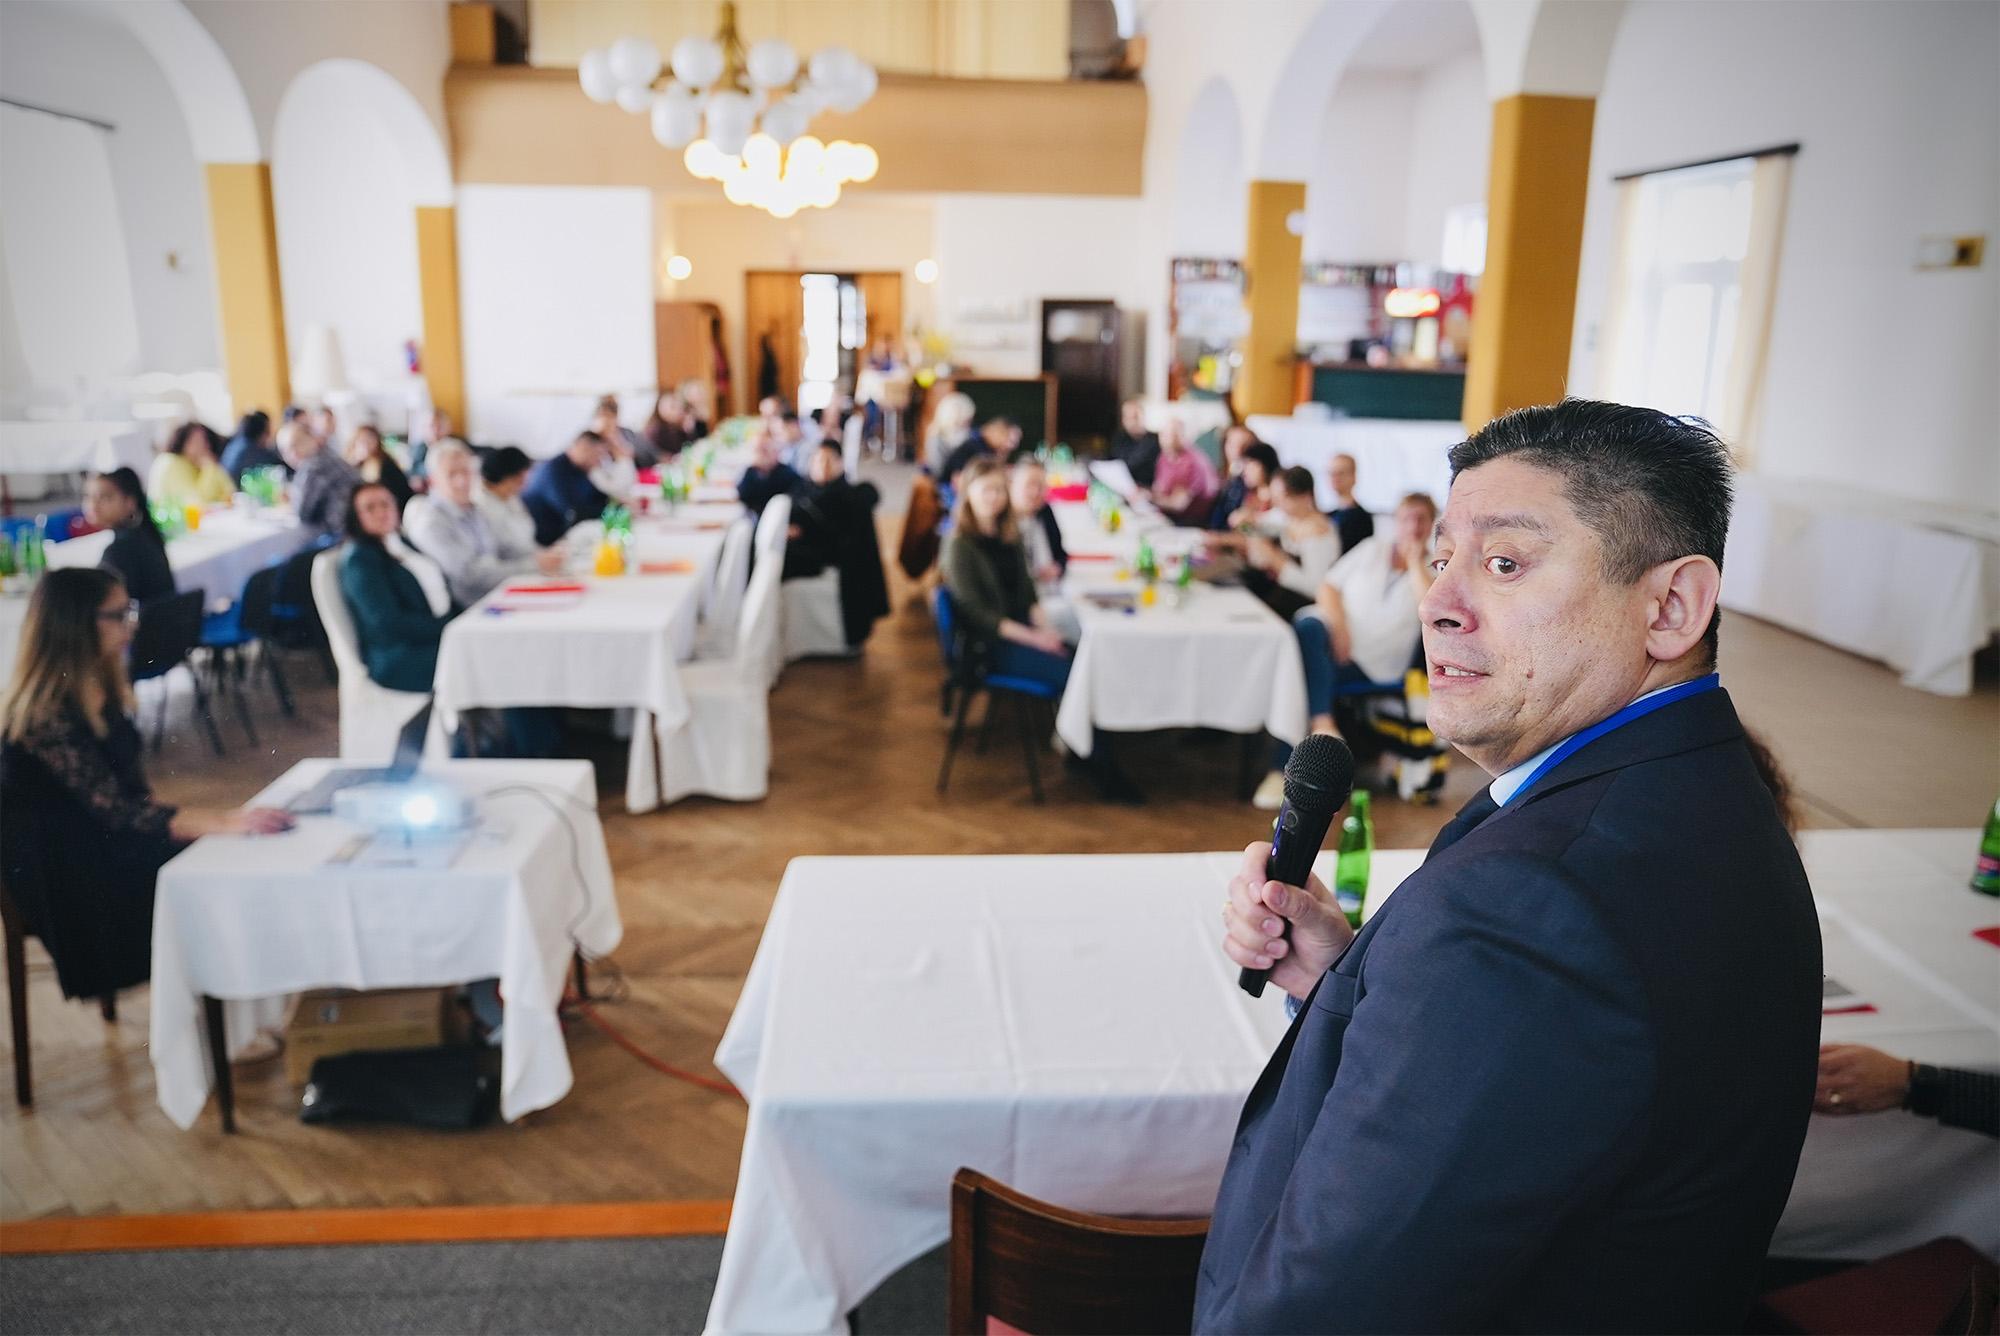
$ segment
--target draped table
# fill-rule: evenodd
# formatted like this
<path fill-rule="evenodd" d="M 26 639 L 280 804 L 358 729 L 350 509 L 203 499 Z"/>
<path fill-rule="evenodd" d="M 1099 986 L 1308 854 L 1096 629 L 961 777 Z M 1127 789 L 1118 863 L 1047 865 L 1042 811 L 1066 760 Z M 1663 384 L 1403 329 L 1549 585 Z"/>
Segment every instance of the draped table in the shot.
<path fill-rule="evenodd" d="M 1293 629 L 1247 590 L 1193 583 L 1182 600 L 1168 582 L 1159 584 L 1155 605 L 1124 610 L 1099 606 L 1090 595 L 1110 591 L 1137 596 L 1141 585 L 1128 574 L 1141 534 L 1153 541 L 1164 574 L 1169 558 L 1187 552 L 1198 539 L 1194 531 L 1173 528 L 1144 508 L 1130 509 L 1131 522 L 1114 535 L 1103 532 L 1082 502 L 1054 504 L 1071 563 L 1063 589 L 1081 633 L 1057 716 L 1057 733 L 1079 757 L 1091 754 L 1093 728 L 1119 732 L 1202 726 L 1245 735 L 1264 731 L 1293 744 L 1304 736 L 1308 721 L 1302 661 Z"/>
<path fill-rule="evenodd" d="M 1287 1024 L 1277 989 L 1249 1000 L 1219 947 L 1219 897 L 1241 854 L 1042 857 L 800 858 L 789 866 L 716 1062 L 750 1101 L 733 1212 L 707 1326 L 712 1333 L 843 1331 L 846 1314 L 888 1275 L 948 1238 L 950 1177 L 968 1166 L 1063 1207 L 1108 1213 L 1199 1216 L 1209 1213 L 1244 1097 Z M 1801 844 L 1826 933 L 1828 974 L 1872 1001 L 1875 1011 L 1825 1019 L 1827 1041 L 1866 1042 L 1918 1060 L 2000 1068 L 2000 952 L 1973 932 L 2000 924 L 2000 903 L 1965 889 L 1979 837 L 1975 831 L 1808 831 Z M 2000 1143 L 1899 1112 L 1812 1120 L 1793 1195 L 1772 1247 L 1777 1254 L 1871 1258 L 1947 1233 L 2000 1254 Z M 1417 850 L 1377 850 L 1369 913 L 1422 861 Z"/>
<path fill-rule="evenodd" d="M 154 918 L 150 1044 L 159 1103 L 178 1127 L 191 1128 L 207 1099 L 214 1068 L 201 1036 L 204 998 L 249 1002 L 320 988 L 388 989 L 463 983 L 497 976 L 508 1007 L 502 1045 L 501 1112 L 509 1121 L 558 1101 L 571 1087 L 572 1075 L 556 1010 L 575 946 L 595 956 L 614 950 L 623 933 L 597 810 L 595 783 L 587 761 L 450 761 L 423 767 L 423 776 L 475 793 L 478 824 L 447 866 L 402 868 L 336 861 L 359 829 L 332 816 L 304 816 L 290 833 L 263 837 L 206 837 L 170 861 L 159 874 Z M 280 805 L 321 778 L 338 761 L 316 758 L 299 763 L 257 797 L 258 804 Z"/>
<path fill-rule="evenodd" d="M 2000 627 L 2000 515 L 1888 497 L 1812 480 L 1771 478 L 1745 472 L 1736 477 L 1736 500 L 1724 565 L 1721 604 L 1895 667 L 1905 685 L 1943 695 L 1964 696 L 1972 689 L 1972 656 Z"/>
<path fill-rule="evenodd" d="M 179 590 L 202 589 L 211 609 L 239 598 L 247 579 L 263 566 L 292 554 L 314 541 L 315 533 L 300 526 L 289 510 L 257 510 L 239 507 L 214 511 L 205 516 L 200 530 L 181 535 L 168 543 L 168 556 Z M 98 565 L 110 541 L 110 533 L 101 531 L 47 546 L 50 568 Z M 0 596 L 0 682 L 11 675 L 27 604 L 25 595 Z"/>
<path fill-rule="evenodd" d="M 665 562 L 683 567 L 672 573 L 571 577 L 575 594 L 538 594 L 517 592 L 550 582 L 526 579 L 507 582 L 451 622 L 442 636 L 434 681 L 434 701 L 449 721 L 465 709 L 528 706 L 634 709 L 635 717 L 626 795 L 628 810 L 646 813 L 659 805 L 658 749 L 652 743 L 684 722 L 689 708 L 676 664 L 693 655 L 699 612 L 711 583 L 722 540 L 721 530 L 643 522 L 635 527 L 634 563 Z M 588 549 L 587 536 L 575 546 Z"/>

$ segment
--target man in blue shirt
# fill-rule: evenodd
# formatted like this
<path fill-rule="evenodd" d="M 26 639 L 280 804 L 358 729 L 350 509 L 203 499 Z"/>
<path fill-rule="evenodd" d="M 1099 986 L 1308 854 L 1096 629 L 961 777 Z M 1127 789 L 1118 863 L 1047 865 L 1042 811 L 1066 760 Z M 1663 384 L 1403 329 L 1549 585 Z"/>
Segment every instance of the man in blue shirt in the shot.
<path fill-rule="evenodd" d="M 546 459 L 534 468 L 521 498 L 535 521 L 535 543 L 544 547 L 554 544 L 578 523 L 601 516 L 609 500 L 590 479 L 591 472 L 603 463 L 608 444 L 593 430 L 579 434 L 563 454 Z"/>
<path fill-rule="evenodd" d="M 220 465 L 229 475 L 232 482 L 240 486 L 243 475 L 247 470 L 273 466 L 284 467 L 284 462 L 278 450 L 272 446 L 270 419 L 264 412 L 254 410 L 242 416 L 237 434 L 226 445 L 220 457 Z"/>

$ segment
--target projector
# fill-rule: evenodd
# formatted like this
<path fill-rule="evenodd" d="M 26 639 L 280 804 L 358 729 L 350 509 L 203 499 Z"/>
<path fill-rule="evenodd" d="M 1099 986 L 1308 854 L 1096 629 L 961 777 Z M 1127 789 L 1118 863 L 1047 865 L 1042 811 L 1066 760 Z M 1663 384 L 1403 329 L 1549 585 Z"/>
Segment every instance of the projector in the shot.
<path fill-rule="evenodd" d="M 473 805 L 467 796 L 452 787 L 433 782 L 411 781 L 356 785 L 339 791 L 333 798 L 333 813 L 336 817 L 377 832 L 408 837 L 453 833 L 473 824 Z"/>

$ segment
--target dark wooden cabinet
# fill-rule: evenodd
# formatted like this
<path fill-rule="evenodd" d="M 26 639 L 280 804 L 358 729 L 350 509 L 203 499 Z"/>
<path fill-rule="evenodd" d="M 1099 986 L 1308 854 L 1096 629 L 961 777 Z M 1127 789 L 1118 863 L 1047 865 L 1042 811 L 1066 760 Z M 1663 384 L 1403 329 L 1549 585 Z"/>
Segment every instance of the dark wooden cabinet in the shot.
<path fill-rule="evenodd" d="M 1109 437 L 1118 422 L 1121 371 L 1120 316 L 1114 302 L 1106 300 L 1044 300 L 1041 315 L 1042 371 L 1055 377 L 1058 385 L 1056 439 L 1077 446 L 1100 443 Z"/>

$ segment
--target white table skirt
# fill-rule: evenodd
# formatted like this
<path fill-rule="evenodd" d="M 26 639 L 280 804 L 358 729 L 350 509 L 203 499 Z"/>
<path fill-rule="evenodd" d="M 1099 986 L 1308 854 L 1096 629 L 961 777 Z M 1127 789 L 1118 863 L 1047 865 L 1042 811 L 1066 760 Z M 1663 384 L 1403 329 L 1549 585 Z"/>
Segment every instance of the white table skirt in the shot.
<path fill-rule="evenodd" d="M 434 682 L 435 703 L 449 721 L 464 709 L 527 706 L 632 709 L 636 712 L 628 773 L 627 806 L 633 812 L 650 811 L 659 804 L 660 784 L 653 738 L 663 738 L 687 718 L 688 705 L 677 665 L 692 654 L 704 591 L 711 583 L 721 534 L 697 530 L 683 537 L 703 550 L 703 561 L 689 574 L 581 579 L 586 593 L 573 605 L 499 613 L 494 604 L 509 601 L 503 587 L 449 623 L 442 638 Z M 648 560 L 647 549 L 665 552 L 675 541 L 671 535 L 639 539 L 638 559 Z"/>
<path fill-rule="evenodd" d="M 1259 438 L 1272 445 L 1284 465 L 1308 467 L 1315 479 L 1317 501 L 1323 510 L 1336 505 L 1327 469 L 1334 455 L 1345 453 L 1356 458 L 1356 499 L 1375 515 L 1392 514 L 1402 497 L 1412 492 L 1425 492 L 1443 507 L 1450 489 L 1449 449 L 1466 438 L 1464 427 L 1456 421 L 1409 421 L 1359 418 L 1325 420 L 1259 415 L 1248 418 L 1246 423 Z"/>
<path fill-rule="evenodd" d="M 797 859 L 789 867 L 716 1061 L 751 1101 L 733 1214 L 707 1326 L 712 1333 L 843 1331 L 846 1313 L 887 1276 L 948 1237 L 950 1175 L 969 1166 L 1066 1208 L 1132 1214 L 1201 1215 L 1210 1211 L 1241 1103 L 1286 1024 L 1277 990 L 1252 1003 L 1219 950 L 1218 900 L 1240 854 L 1090 857 Z M 1802 848 L 1829 931 L 1828 972 L 1877 1003 L 1876 1014 L 1827 1018 L 1825 1039 L 1871 1043 L 1901 1055 L 1989 1068 L 2000 1066 L 2000 953 L 1969 934 L 2000 919 L 2000 905 L 1966 890 L 1977 832 L 1807 832 Z M 1776 1253 L 1876 1257 L 1940 1234 L 1959 1234 L 2000 1255 L 2000 1144 L 1897 1112 L 1868 1117 L 1814 1118 Z M 1370 913 L 1422 859 L 1416 850 L 1377 850 Z"/>
<path fill-rule="evenodd" d="M 1721 604 L 1888 664 L 1901 673 L 1904 684 L 1943 695 L 1964 696 L 1972 689 L 1972 656 L 2000 626 L 2000 519 L 1872 496 L 1824 483 L 1739 473 L 1721 595 Z"/>
<path fill-rule="evenodd" d="M 137 421 L 93 421 L 59 422 L 0 421 L 0 474 L 50 474 L 104 471 L 129 466 L 144 480 L 153 454 L 151 428 Z"/>
<path fill-rule="evenodd" d="M 573 941 L 595 956 L 616 948 L 622 932 L 589 764 L 575 761 L 459 761 L 425 767 L 424 773 L 478 792 L 479 827 L 448 870 L 405 871 L 329 866 L 328 859 L 354 836 L 357 828 L 330 816 L 303 817 L 295 830 L 275 837 L 205 837 L 170 861 L 159 874 L 154 923 L 151 992 L 151 1049 L 159 1102 L 178 1127 L 192 1127 L 206 1102 L 211 1083 L 199 998 L 264 999 L 316 988 L 386 989 L 453 984 L 497 976 L 508 1004 L 503 1037 L 501 1111 L 511 1121 L 566 1095 L 573 1080 L 555 1007 L 565 986 Z M 339 763 L 316 758 L 300 763 L 265 790 L 258 801 L 277 806 Z"/>

